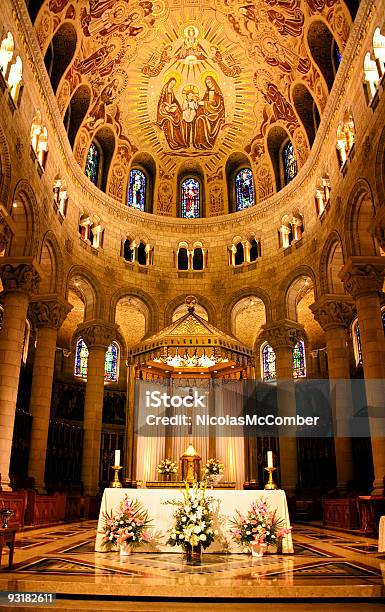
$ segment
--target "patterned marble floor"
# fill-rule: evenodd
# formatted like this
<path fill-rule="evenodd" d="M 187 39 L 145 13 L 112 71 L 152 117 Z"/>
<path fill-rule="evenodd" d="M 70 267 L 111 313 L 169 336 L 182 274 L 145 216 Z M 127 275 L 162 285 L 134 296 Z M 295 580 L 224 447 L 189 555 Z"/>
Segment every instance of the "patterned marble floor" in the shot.
<path fill-rule="evenodd" d="M 18 534 L 14 571 L 6 569 L 7 558 L 4 552 L 0 580 L 0 591 L 9 590 L 58 593 L 57 607 L 65 609 L 65 602 L 72 601 L 68 609 L 83 609 L 84 602 L 72 602 L 77 596 L 88 600 L 93 597 L 98 599 L 97 607 L 104 611 L 114 601 L 114 609 L 163 610 L 168 608 L 142 607 L 144 598 L 169 598 L 223 599 L 223 604 L 232 600 L 239 602 L 264 598 L 280 599 L 313 598 L 319 601 L 325 598 L 345 599 L 356 598 L 362 600 L 361 610 L 372 610 L 376 600 L 385 600 L 385 555 L 378 554 L 376 540 L 353 533 L 342 533 L 302 524 L 294 526 L 295 553 L 291 555 L 267 555 L 260 559 L 246 555 L 204 554 L 200 565 L 187 565 L 178 553 L 164 554 L 138 553 L 122 558 L 116 553 L 95 553 L 93 549 L 96 526 L 95 521 L 83 521 L 46 529 L 34 529 Z M 124 607 L 124 600 L 137 598 L 138 608 Z M 192 605 L 187 609 L 195 609 L 192 599 L 188 599 Z M 176 610 L 175 605 L 171 603 L 169 609 Z M 216 609 L 213 603 L 209 610 Z"/>

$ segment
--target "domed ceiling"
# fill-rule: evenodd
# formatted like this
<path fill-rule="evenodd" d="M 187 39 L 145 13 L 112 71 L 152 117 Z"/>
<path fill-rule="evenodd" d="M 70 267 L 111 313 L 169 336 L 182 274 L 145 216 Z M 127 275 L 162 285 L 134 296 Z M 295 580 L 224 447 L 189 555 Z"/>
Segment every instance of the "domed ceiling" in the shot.
<path fill-rule="evenodd" d="M 299 167 L 305 162 L 310 150 L 309 140 L 300 112 L 301 100 L 293 101 L 294 86 L 301 82 L 303 91 L 311 94 L 321 115 L 327 101 L 328 86 L 310 50 L 308 33 L 311 26 L 313 44 L 322 56 L 322 33 L 326 26 L 332 33 L 341 53 L 345 46 L 351 25 L 351 17 L 345 4 L 339 0 L 219 0 L 160 0 L 135 2 L 126 0 L 95 0 L 71 2 L 67 0 L 46 0 L 38 15 L 35 26 L 43 56 L 55 32 L 66 23 L 74 25 L 77 36 L 75 53 L 58 86 L 56 94 L 60 111 L 64 115 L 71 98 L 80 85 L 88 85 L 91 98 L 86 115 L 78 132 L 74 146 L 75 157 L 83 168 L 90 141 L 106 124 L 114 131 L 117 145 L 111 167 L 108 193 L 118 199 L 122 199 L 122 182 L 132 157 L 139 152 L 149 153 L 157 160 L 161 180 L 171 179 L 181 167 L 203 167 L 209 183 L 222 180 L 227 160 L 232 153 L 247 154 L 252 164 L 259 201 L 274 192 L 274 175 L 267 145 L 267 134 L 283 128 L 292 139 Z M 317 23 L 320 27 L 317 43 Z"/>

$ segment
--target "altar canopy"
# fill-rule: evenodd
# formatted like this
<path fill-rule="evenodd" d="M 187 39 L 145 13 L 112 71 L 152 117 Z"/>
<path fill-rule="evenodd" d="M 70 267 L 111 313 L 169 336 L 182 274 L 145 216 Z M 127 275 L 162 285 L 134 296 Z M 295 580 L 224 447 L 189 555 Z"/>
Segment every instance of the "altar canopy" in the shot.
<path fill-rule="evenodd" d="M 168 530 L 173 526 L 175 506 L 165 503 L 174 500 L 182 499 L 182 493 L 174 489 L 121 489 L 106 488 L 104 492 L 101 504 L 96 538 L 95 551 L 100 552 L 106 552 L 107 548 L 103 544 L 103 532 L 104 522 L 103 513 L 111 514 L 118 511 L 120 503 L 127 493 L 130 499 L 140 501 L 148 512 L 152 525 L 151 531 L 155 534 L 154 542 L 149 545 L 145 544 L 138 549 L 142 552 L 182 552 L 182 548 L 167 546 Z M 284 527 L 290 528 L 290 520 L 285 492 L 281 490 L 264 491 L 236 490 L 207 490 L 206 495 L 214 497 L 213 508 L 215 517 L 214 528 L 220 532 L 215 542 L 204 552 L 209 553 L 227 552 L 236 553 L 246 552 L 232 540 L 230 532 L 230 521 L 235 515 L 237 509 L 245 515 L 254 501 L 263 498 L 267 500 L 271 510 L 276 510 L 278 517 L 284 520 Z M 282 539 L 282 552 L 290 554 L 294 552 L 291 533 Z"/>
<path fill-rule="evenodd" d="M 172 395 L 184 396 L 195 390 L 206 398 L 210 411 L 217 414 L 226 414 L 228 402 L 232 402 L 234 410 L 243 411 L 243 396 L 239 392 L 230 394 L 231 386 L 245 379 L 253 378 L 253 352 L 232 336 L 217 328 L 196 313 L 197 299 L 191 295 L 186 298 L 186 312 L 167 327 L 133 347 L 130 351 L 131 365 L 135 372 L 135 401 L 132 412 L 138 415 L 138 406 L 145 406 L 145 395 L 153 389 L 159 389 Z M 210 458 L 218 456 L 225 465 L 224 480 L 235 482 L 238 489 L 243 486 L 245 479 L 244 441 L 235 427 L 233 436 L 224 437 L 217 434 L 218 429 L 212 428 L 205 430 L 192 426 L 188 434 L 180 427 L 171 427 L 168 432 L 153 430 L 154 434 L 148 435 L 139 428 L 135 430 L 136 441 L 135 445 L 136 451 L 134 480 L 145 482 L 157 480 L 157 464 L 167 456 L 178 462 L 181 456 L 190 443 L 198 450 L 202 458 L 202 466 Z M 226 382 L 228 393 L 215 383 L 219 381 Z"/>

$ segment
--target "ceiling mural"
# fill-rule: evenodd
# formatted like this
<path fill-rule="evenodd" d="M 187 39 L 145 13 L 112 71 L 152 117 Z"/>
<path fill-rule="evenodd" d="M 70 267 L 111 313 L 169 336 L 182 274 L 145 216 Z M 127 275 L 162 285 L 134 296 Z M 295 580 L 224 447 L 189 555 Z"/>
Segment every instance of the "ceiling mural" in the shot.
<path fill-rule="evenodd" d="M 310 150 L 306 132 L 296 111 L 292 95 L 293 84 L 300 82 L 310 91 L 321 115 L 327 101 L 328 87 L 308 49 L 307 34 L 309 24 L 318 19 L 329 26 L 341 51 L 345 46 L 351 24 L 350 14 L 342 0 L 213 0 L 209 3 L 202 0 L 146 0 L 139 2 L 128 0 L 46 0 L 37 18 L 35 26 L 41 50 L 45 53 L 53 36 L 63 22 L 73 23 L 77 34 L 76 50 L 70 65 L 61 79 L 56 95 L 60 111 L 64 115 L 72 95 L 80 85 L 88 85 L 91 97 L 87 113 L 78 132 L 74 149 L 75 158 L 82 166 L 92 137 L 104 126 L 109 126 L 115 134 L 117 143 L 110 173 L 109 193 L 119 200 L 124 198 L 123 179 L 132 156 L 139 151 L 151 153 L 158 163 L 159 175 L 165 181 L 159 187 L 160 199 L 168 193 L 167 182 L 185 160 L 196 159 L 212 182 L 212 207 L 218 209 L 218 187 L 228 155 L 237 150 L 248 154 L 253 167 L 258 199 L 264 199 L 274 191 L 271 164 L 267 150 L 266 139 L 271 127 L 280 126 L 290 134 L 300 167 L 305 162 Z"/>

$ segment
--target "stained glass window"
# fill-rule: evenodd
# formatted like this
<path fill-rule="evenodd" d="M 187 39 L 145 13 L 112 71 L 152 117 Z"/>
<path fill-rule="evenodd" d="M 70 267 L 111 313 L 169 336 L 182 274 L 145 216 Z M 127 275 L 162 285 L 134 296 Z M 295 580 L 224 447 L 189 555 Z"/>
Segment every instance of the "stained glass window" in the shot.
<path fill-rule="evenodd" d="M 237 173 L 235 177 L 236 203 L 236 210 L 240 211 L 254 205 L 255 201 L 254 196 L 254 191 L 252 171 L 248 168 L 244 168 Z"/>
<path fill-rule="evenodd" d="M 87 378 L 88 362 L 88 358 L 89 352 L 87 346 L 81 337 L 79 338 L 76 345 L 75 364 L 75 375 L 83 378 Z"/>
<path fill-rule="evenodd" d="M 357 321 L 355 328 L 356 348 L 357 350 L 356 360 L 357 358 L 357 365 L 362 365 L 362 351 L 360 335 L 360 331 L 359 326 Z"/>
<path fill-rule="evenodd" d="M 137 169 L 132 169 L 130 172 L 127 206 L 143 211 L 145 210 L 146 188 L 146 176 L 141 170 Z"/>
<path fill-rule="evenodd" d="M 116 343 L 112 343 L 108 348 L 105 355 L 104 381 L 115 382 L 118 380 L 118 363 L 119 349 Z"/>
<path fill-rule="evenodd" d="M 189 219 L 196 218 L 200 218 L 200 184 L 198 180 L 191 177 L 184 180 L 181 185 L 181 217 Z"/>
<path fill-rule="evenodd" d="M 353 326 L 356 342 L 356 357 L 357 365 L 361 365 L 363 364 L 362 355 L 362 348 L 360 335 L 360 331 L 358 321 L 356 321 L 355 327 Z M 384 336 L 385 334 L 385 309 L 384 309 L 381 314 L 383 326 Z"/>
<path fill-rule="evenodd" d="M 293 349 L 293 375 L 294 379 L 306 377 L 306 370 L 305 351 L 304 340 L 299 340 Z"/>
<path fill-rule="evenodd" d="M 333 45 L 332 54 L 333 52 L 333 57 L 334 63 L 335 71 L 336 73 L 342 60 L 342 57 L 338 46 L 334 41 Z"/>
<path fill-rule="evenodd" d="M 269 344 L 265 344 L 262 350 L 263 377 L 263 382 L 270 382 L 276 380 L 276 358 L 275 353 L 273 349 Z"/>
<path fill-rule="evenodd" d="M 92 142 L 88 151 L 86 161 L 85 170 L 85 174 L 93 184 L 97 185 L 100 161 L 100 153 L 96 145 Z"/>
<path fill-rule="evenodd" d="M 290 141 L 283 147 L 283 163 L 284 169 L 285 185 L 289 183 L 297 174 L 297 162 L 295 157 L 294 150 L 292 143 Z"/>

